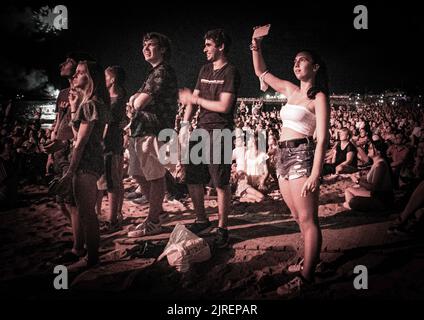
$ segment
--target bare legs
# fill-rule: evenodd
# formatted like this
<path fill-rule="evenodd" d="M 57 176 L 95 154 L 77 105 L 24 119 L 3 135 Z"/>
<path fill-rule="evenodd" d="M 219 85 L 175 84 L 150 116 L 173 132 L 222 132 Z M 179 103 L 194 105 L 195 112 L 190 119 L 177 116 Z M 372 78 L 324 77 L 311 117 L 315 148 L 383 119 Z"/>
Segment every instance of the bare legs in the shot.
<path fill-rule="evenodd" d="M 79 218 L 81 219 L 81 224 L 83 228 L 88 254 L 88 265 L 92 265 L 97 263 L 99 259 L 98 254 L 99 244 L 100 240 L 98 219 L 96 213 L 95 208 L 97 196 L 97 183 L 97 178 L 95 175 L 88 173 L 77 173 L 74 177 L 73 181 L 74 185 L 74 193 L 78 211 Z"/>
<path fill-rule="evenodd" d="M 140 176 L 134 176 L 134 178 L 139 184 L 143 194 L 146 195 L 149 202 L 149 210 L 148 219 L 155 223 L 159 223 L 159 215 L 163 210 L 162 204 L 165 194 L 165 176 L 158 179 L 147 181 L 144 177 Z"/>
<path fill-rule="evenodd" d="M 280 190 L 286 203 L 290 209 L 294 219 L 298 222 L 304 241 L 304 262 L 303 269 L 301 273 L 306 280 L 313 280 L 316 265 L 319 261 L 320 252 L 322 243 L 322 235 L 318 220 L 318 206 L 319 188 L 314 193 L 310 193 L 305 197 L 301 197 L 301 190 L 307 178 L 303 177 L 298 179 L 290 180 L 279 179 Z"/>
<path fill-rule="evenodd" d="M 405 208 L 400 215 L 400 219 L 402 223 L 403 222 L 407 220 L 411 215 L 417 212 L 417 210 L 424 207 L 424 196 L 423 198 L 424 190 L 424 181 L 422 181 L 416 188 L 410 198 Z M 420 216 L 423 212 L 421 211 L 419 212 Z M 419 219 L 421 217 L 415 217 Z"/>
<path fill-rule="evenodd" d="M 248 200 L 250 202 L 262 202 L 265 198 L 265 196 L 259 191 L 252 187 L 250 187 L 246 190 L 246 194 L 241 198 Z"/>
<path fill-rule="evenodd" d="M 218 202 L 218 212 L 219 220 L 218 227 L 223 228 L 227 228 L 228 216 L 230 210 L 231 202 L 231 193 L 230 186 L 228 185 L 221 188 L 216 188 L 217 192 Z M 195 213 L 198 221 L 204 221 L 208 220 L 205 212 L 204 203 L 204 188 L 202 184 L 189 184 L 188 187 L 191 199 L 192 199 Z"/>
<path fill-rule="evenodd" d="M 227 227 L 228 219 L 228 215 L 230 210 L 231 202 L 231 193 L 230 186 L 228 185 L 221 188 L 216 187 L 218 199 L 218 214 L 219 220 L 218 227 L 221 228 L 225 228 Z"/>
<path fill-rule="evenodd" d="M 204 221 L 208 220 L 208 219 L 205 212 L 204 203 L 204 189 L 203 185 L 199 184 L 189 184 L 188 187 L 190 196 L 192 200 L 194 209 L 198 221 Z"/>
<path fill-rule="evenodd" d="M 73 245 L 72 252 L 77 255 L 80 256 L 83 254 L 84 250 L 85 239 L 84 236 L 83 228 L 81 224 L 81 220 L 76 206 L 72 206 L 67 204 L 66 206 L 66 210 L 67 210 L 70 216 L 71 223 L 74 241 Z"/>
<path fill-rule="evenodd" d="M 121 214 L 123 201 L 124 190 L 122 181 L 120 185 L 117 189 L 108 192 L 108 197 L 109 207 L 108 214 L 106 220 L 112 224 L 116 224 L 118 220 L 118 215 Z M 97 215 L 100 216 L 101 214 L 102 201 L 104 193 L 104 190 L 98 190 L 96 208 Z"/>
<path fill-rule="evenodd" d="M 343 205 L 346 209 L 350 210 L 351 209 L 349 204 L 352 198 L 355 197 L 369 197 L 371 196 L 371 192 L 370 191 L 360 187 L 358 188 L 350 187 L 345 190 L 345 203 L 343 203 Z"/>

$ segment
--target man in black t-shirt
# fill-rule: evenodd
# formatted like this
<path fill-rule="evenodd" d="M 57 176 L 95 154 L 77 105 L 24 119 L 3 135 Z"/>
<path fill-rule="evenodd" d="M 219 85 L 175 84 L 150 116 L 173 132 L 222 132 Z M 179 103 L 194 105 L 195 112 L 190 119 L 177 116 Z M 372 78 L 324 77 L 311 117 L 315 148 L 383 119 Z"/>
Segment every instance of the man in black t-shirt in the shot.
<path fill-rule="evenodd" d="M 206 215 L 204 205 L 204 186 L 211 181 L 216 189 L 218 197 L 219 224 L 215 241 L 215 245 L 220 248 L 226 247 L 228 243 L 227 219 L 230 209 L 231 193 L 229 183 L 231 171 L 231 152 L 229 152 L 229 159 L 225 158 L 224 148 L 232 149 L 232 143 L 224 144 L 220 138 L 214 138 L 213 130 L 221 129 L 233 129 L 234 123 L 233 119 L 236 106 L 237 96 L 240 84 L 240 77 L 236 68 L 228 62 L 227 57 L 231 43 L 231 39 L 221 28 L 207 32 L 204 38 L 204 52 L 209 63 L 203 66 L 200 71 L 194 93 L 187 89 L 180 90 L 180 102 L 187 106 L 183 121 L 181 122 L 182 132 L 186 131 L 193 112 L 193 105 L 197 105 L 199 109 L 197 128 L 206 130 L 209 134 L 210 140 L 210 164 L 203 161 L 199 164 L 194 164 L 191 158 L 189 164 L 185 166 L 186 174 L 186 179 L 196 214 L 196 221 L 188 228 L 195 233 L 200 233 L 210 229 L 211 224 Z M 213 161 L 213 154 L 220 154 L 220 161 Z"/>

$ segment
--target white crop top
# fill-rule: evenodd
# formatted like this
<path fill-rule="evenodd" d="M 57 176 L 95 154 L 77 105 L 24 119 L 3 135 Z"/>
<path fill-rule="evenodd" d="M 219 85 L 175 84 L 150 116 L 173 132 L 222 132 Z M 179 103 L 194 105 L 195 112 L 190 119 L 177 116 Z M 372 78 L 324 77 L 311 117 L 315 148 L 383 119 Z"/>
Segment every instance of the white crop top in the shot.
<path fill-rule="evenodd" d="M 301 105 L 287 104 L 281 108 L 280 113 L 283 128 L 288 128 L 307 136 L 313 136 L 316 126 L 316 118 L 315 114 L 310 111 L 307 107 Z"/>

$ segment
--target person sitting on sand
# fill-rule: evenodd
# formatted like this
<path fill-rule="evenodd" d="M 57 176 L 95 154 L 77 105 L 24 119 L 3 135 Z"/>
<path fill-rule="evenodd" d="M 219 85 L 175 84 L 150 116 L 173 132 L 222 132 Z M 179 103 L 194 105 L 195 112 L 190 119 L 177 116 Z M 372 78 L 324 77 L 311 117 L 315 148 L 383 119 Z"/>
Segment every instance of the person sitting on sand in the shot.
<path fill-rule="evenodd" d="M 365 180 L 358 177 L 355 182 L 358 186 L 349 188 L 345 190 L 345 203 L 342 205 L 347 209 L 362 211 L 383 210 L 388 208 L 392 204 L 393 196 L 393 186 L 391 169 L 386 156 L 386 145 L 382 140 L 372 141 L 367 155 L 372 158 L 373 164 Z"/>
<path fill-rule="evenodd" d="M 237 169 L 237 171 L 245 171 L 246 169 L 246 159 L 245 161 L 246 155 L 246 147 L 244 144 L 244 136 L 237 136 L 235 140 L 235 148 L 233 149 L 232 156 L 232 161 L 235 161 Z"/>
<path fill-rule="evenodd" d="M 245 200 L 248 202 L 261 202 L 265 199 L 265 195 L 259 191 L 249 184 L 247 174 L 243 171 L 238 171 L 236 175 L 236 187 L 235 196 Z"/>
<path fill-rule="evenodd" d="M 339 132 L 339 137 L 340 141 L 336 144 L 335 150 L 331 164 L 324 164 L 323 175 L 332 174 L 337 174 L 352 173 L 357 171 L 357 149 L 354 145 L 350 140 L 350 134 L 348 129 L 344 127 Z"/>
<path fill-rule="evenodd" d="M 258 134 L 255 134 L 250 137 L 248 141 L 248 145 L 245 156 L 246 166 L 246 172 L 248 179 L 250 185 L 257 187 L 260 192 L 264 192 L 266 189 L 265 182 L 269 174 L 268 170 L 267 161 L 269 157 L 265 151 L 258 150 Z"/>

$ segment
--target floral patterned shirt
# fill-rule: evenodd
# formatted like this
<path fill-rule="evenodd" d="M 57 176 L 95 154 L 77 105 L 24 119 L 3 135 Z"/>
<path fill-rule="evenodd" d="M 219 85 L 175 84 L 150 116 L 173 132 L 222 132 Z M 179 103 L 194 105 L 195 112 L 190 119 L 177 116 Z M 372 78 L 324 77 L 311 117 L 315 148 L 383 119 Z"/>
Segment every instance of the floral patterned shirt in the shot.
<path fill-rule="evenodd" d="M 146 93 L 153 99 L 143 108 L 137 112 L 131 123 L 131 137 L 139 137 L 147 135 L 158 135 L 161 130 L 167 128 L 173 128 L 175 120 L 177 108 L 177 95 L 178 95 L 176 74 L 173 69 L 169 64 L 163 62 L 150 70 L 143 85 L 138 91 L 140 93 Z"/>

